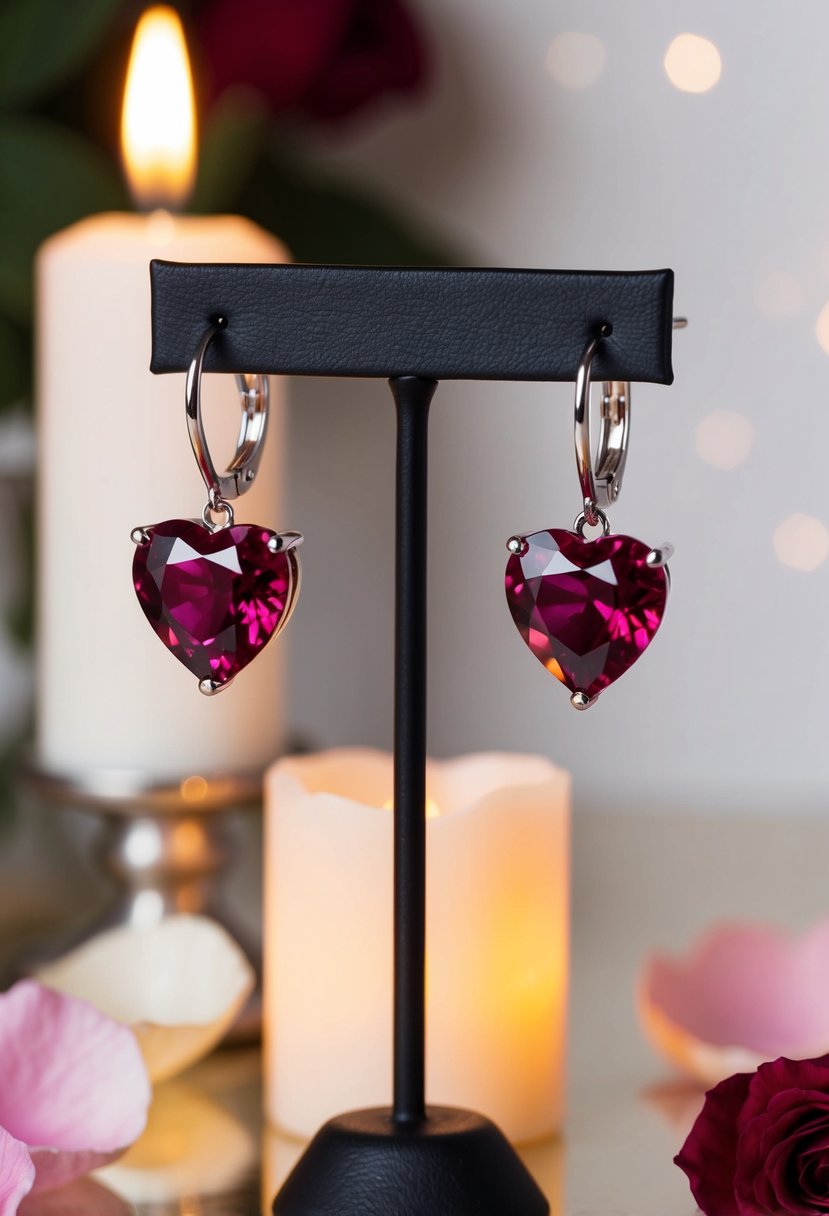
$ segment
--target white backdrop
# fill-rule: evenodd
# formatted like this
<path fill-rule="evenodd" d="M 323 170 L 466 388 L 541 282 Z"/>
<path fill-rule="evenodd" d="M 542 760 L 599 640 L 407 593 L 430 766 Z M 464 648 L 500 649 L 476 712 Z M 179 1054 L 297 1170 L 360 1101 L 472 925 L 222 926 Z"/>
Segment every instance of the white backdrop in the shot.
<path fill-rule="evenodd" d="M 503 595 L 504 540 L 515 531 L 570 524 L 579 504 L 572 445 L 572 395 L 568 385 L 445 384 L 433 404 L 431 560 L 431 750 L 440 755 L 491 747 L 541 751 L 572 768 L 581 804 L 768 808 L 823 807 L 829 785 L 823 690 L 829 673 L 829 508 L 823 486 L 829 441 L 829 358 L 818 341 L 817 318 L 829 299 L 829 162 L 824 145 L 829 99 L 829 6 L 817 2 L 613 0 L 419 0 L 438 44 L 440 77 L 427 103 L 348 143 L 340 161 L 452 234 L 470 264 L 631 269 L 673 266 L 677 277 L 676 311 L 689 315 L 690 329 L 675 336 L 675 386 L 634 386 L 632 444 L 625 489 L 610 521 L 616 530 L 676 545 L 671 601 L 662 631 L 642 661 L 586 715 L 571 711 L 566 693 L 527 651 L 509 617 Z M 384 384 L 312 381 L 294 385 L 291 518 L 307 535 L 304 596 L 293 623 L 293 719 L 318 743 L 389 743 L 391 635 L 393 416 Z M 671 40 L 686 31 L 709 39 L 721 54 L 721 79 L 707 92 L 685 92 L 670 82 L 663 61 Z M 573 32 L 594 36 L 572 42 L 552 40 Z"/>

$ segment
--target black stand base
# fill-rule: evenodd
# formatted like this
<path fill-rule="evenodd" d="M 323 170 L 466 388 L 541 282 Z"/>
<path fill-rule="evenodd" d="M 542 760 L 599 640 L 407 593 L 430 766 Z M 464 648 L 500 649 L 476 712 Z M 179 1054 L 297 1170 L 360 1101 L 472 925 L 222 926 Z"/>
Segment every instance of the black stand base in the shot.
<path fill-rule="evenodd" d="M 550 1205 L 501 1131 L 488 1119 L 465 1110 L 431 1107 L 424 1122 L 409 1127 L 394 1124 L 390 1109 L 369 1109 L 346 1114 L 329 1121 L 316 1135 L 274 1201 L 273 1216 L 547 1216 Z"/>

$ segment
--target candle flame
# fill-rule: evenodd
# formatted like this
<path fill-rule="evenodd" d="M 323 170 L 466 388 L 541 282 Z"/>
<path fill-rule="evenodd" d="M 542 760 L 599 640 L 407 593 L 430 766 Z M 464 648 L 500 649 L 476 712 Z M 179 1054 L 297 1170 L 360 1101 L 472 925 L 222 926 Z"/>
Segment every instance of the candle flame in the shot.
<path fill-rule="evenodd" d="M 441 813 L 440 807 L 432 798 L 427 796 L 426 801 L 426 820 L 440 817 Z M 384 802 L 382 810 L 392 810 L 394 805 L 392 797 Z"/>
<path fill-rule="evenodd" d="M 196 167 L 196 125 L 194 95 L 188 55 L 183 29 L 177 13 L 171 7 L 160 5 L 148 9 L 141 18 L 135 31 L 127 74 L 121 125 L 122 153 L 129 186 L 138 206 L 144 209 L 182 206 L 192 190 Z"/>

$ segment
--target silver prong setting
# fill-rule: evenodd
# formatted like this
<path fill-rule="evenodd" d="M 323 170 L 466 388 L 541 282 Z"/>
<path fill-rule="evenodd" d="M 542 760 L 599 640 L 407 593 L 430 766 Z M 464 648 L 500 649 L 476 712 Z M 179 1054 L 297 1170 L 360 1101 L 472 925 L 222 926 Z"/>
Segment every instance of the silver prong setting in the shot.
<path fill-rule="evenodd" d="M 578 690 L 571 695 L 570 702 L 574 709 L 581 711 L 585 711 L 595 704 L 596 698 L 590 698 L 583 690 Z"/>
<path fill-rule="evenodd" d="M 302 533 L 294 531 L 289 531 L 282 533 L 276 534 L 269 539 L 267 543 L 267 547 L 272 554 L 275 554 L 296 548 L 302 545 L 304 541 L 304 537 Z"/>
<path fill-rule="evenodd" d="M 529 548 L 527 540 L 521 536 L 511 536 L 506 543 L 506 547 L 511 554 L 518 556 L 523 556 Z"/>
<path fill-rule="evenodd" d="M 668 542 L 665 542 L 650 551 L 646 559 L 646 564 L 652 568 L 665 568 L 674 554 L 674 546 Z"/>
<path fill-rule="evenodd" d="M 206 678 L 199 681 L 198 687 L 200 692 L 206 696 L 215 696 L 231 685 L 232 680 L 219 682 L 209 678 Z"/>
<path fill-rule="evenodd" d="M 132 542 L 137 546 L 147 544 L 151 537 L 149 527 L 141 526 L 133 529 L 130 534 Z"/>

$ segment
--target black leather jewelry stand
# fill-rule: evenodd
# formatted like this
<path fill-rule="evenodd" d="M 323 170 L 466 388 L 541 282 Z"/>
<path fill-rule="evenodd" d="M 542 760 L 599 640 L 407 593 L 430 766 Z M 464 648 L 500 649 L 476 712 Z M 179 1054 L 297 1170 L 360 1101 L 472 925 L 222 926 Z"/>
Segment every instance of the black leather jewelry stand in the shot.
<path fill-rule="evenodd" d="M 394 853 L 394 1094 L 391 1108 L 355 1112 L 332 1119 L 318 1132 L 274 1201 L 274 1216 L 545 1216 L 548 1203 L 501 1131 L 481 1114 L 425 1106 L 426 694 L 427 440 L 429 407 L 438 379 L 572 380 L 589 337 L 607 332 L 594 367 L 594 378 L 671 383 L 673 273 L 669 270 L 635 273 L 465 269 L 410 269 L 283 265 L 191 265 L 152 262 L 153 373 L 186 371 L 206 326 L 218 316 L 228 323 L 210 346 L 206 371 L 389 377 L 397 411 Z"/>

